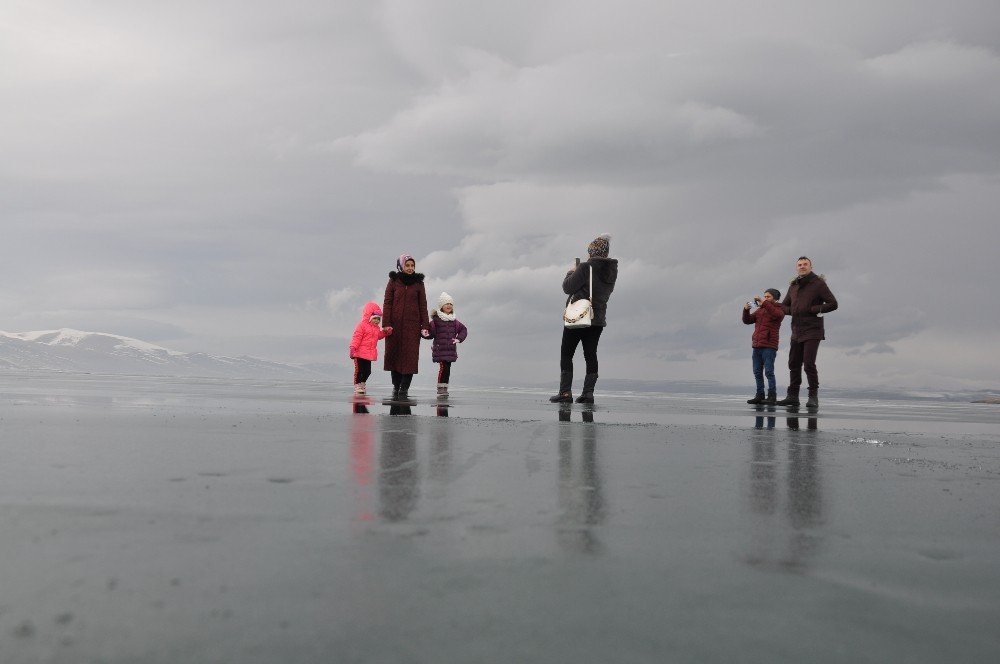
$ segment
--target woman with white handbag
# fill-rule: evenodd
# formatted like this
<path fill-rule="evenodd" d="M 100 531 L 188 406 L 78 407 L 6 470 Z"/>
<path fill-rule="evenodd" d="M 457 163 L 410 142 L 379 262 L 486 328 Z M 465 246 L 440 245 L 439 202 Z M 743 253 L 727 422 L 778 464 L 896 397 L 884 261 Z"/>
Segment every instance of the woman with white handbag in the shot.
<path fill-rule="evenodd" d="M 611 236 L 604 234 L 592 241 L 588 247 L 588 260 L 573 267 L 564 278 L 563 289 L 568 296 L 563 318 L 564 324 L 560 357 L 560 378 L 559 393 L 549 398 L 553 403 L 572 403 L 573 359 L 578 345 L 582 345 L 586 367 L 586 373 L 581 394 L 576 400 L 577 403 L 594 403 L 593 391 L 598 377 L 597 347 L 606 322 L 607 304 L 616 282 L 618 271 L 618 260 L 608 258 Z"/>

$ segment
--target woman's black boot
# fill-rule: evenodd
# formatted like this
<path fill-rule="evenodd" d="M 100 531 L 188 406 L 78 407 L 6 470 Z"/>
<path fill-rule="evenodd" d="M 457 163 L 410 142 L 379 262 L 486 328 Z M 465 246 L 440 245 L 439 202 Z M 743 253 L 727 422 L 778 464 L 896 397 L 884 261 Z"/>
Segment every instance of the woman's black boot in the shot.
<path fill-rule="evenodd" d="M 594 404 L 594 399 L 593 394 L 596 383 L 598 377 L 598 373 L 589 373 L 585 375 L 582 392 L 576 400 L 577 403 L 581 403 Z"/>
<path fill-rule="evenodd" d="M 573 399 L 571 391 L 571 387 L 573 375 L 573 371 L 561 371 L 560 376 L 559 393 L 549 398 L 550 402 L 557 403 L 572 403 Z"/>

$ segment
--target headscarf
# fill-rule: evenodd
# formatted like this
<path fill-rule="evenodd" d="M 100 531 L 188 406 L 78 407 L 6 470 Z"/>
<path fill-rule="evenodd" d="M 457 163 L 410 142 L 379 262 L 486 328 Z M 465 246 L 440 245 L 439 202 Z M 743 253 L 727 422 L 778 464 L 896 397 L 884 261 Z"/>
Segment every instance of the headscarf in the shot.
<path fill-rule="evenodd" d="M 404 268 L 405 264 L 408 260 L 412 260 L 415 262 L 414 256 L 406 253 L 402 253 L 397 260 L 397 270 L 401 272 Z"/>

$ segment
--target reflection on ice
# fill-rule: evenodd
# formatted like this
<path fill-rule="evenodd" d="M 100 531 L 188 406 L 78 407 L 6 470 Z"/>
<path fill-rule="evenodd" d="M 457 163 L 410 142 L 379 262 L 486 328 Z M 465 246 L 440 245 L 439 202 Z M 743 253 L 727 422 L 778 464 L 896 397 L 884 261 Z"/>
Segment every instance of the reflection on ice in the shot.
<path fill-rule="evenodd" d="M 561 403 L 558 406 L 558 420 L 561 422 L 571 422 L 574 409 L 571 404 Z M 594 422 L 594 415 L 593 406 L 586 405 L 579 409 L 580 417 L 580 421 L 588 423 Z"/>
<path fill-rule="evenodd" d="M 395 417 L 388 421 L 383 420 L 382 425 L 378 480 L 381 516 L 389 521 L 398 521 L 405 520 L 416 506 L 419 494 L 419 472 L 417 456 L 418 419 L 413 417 Z M 393 406 L 393 415 L 402 415 L 409 411 L 409 406 Z"/>
<path fill-rule="evenodd" d="M 374 436 L 375 420 L 368 414 L 367 404 L 362 400 L 355 400 L 354 409 L 355 416 L 351 418 L 350 447 L 351 468 L 356 497 L 356 518 L 360 521 L 369 521 L 373 519 L 373 496 L 372 492 L 374 475 Z"/>
<path fill-rule="evenodd" d="M 815 555 L 822 543 L 822 538 L 818 533 L 823 521 L 822 481 L 818 455 L 820 449 L 814 436 L 818 430 L 817 418 L 808 418 L 806 437 L 801 437 L 798 418 L 786 418 L 789 435 L 780 437 L 772 422 L 764 430 L 763 423 L 764 417 L 759 416 L 754 419 L 756 432 L 751 442 L 750 480 L 746 499 L 755 522 L 750 530 L 751 538 L 750 550 L 743 558 L 751 566 L 793 571 L 801 571 Z M 779 441 L 787 447 L 784 487 L 779 485 L 779 458 L 776 451 Z M 784 498 L 784 510 L 779 512 L 778 507 Z"/>
<path fill-rule="evenodd" d="M 666 652 L 679 661 L 808 661 L 812 659 L 873 660 L 887 652 L 906 662 L 993 661 L 1000 645 L 995 625 L 1000 598 L 1000 530 L 990 527 L 1000 495 L 1000 409 L 944 405 L 935 408 L 826 399 L 819 414 L 753 411 L 733 396 L 603 394 L 598 408 L 552 407 L 544 390 L 462 390 L 461 399 L 443 405 L 418 386 L 416 404 L 397 407 L 372 399 L 351 400 L 351 385 L 85 378 L 22 381 L 0 376 L 0 508 L 5 518 L 0 550 L 0 661 L 159 661 L 181 651 L 192 661 L 211 660 L 222 643 L 242 663 L 316 661 L 329 652 L 381 661 L 470 661 L 500 651 L 516 661 L 659 661 Z"/>
<path fill-rule="evenodd" d="M 585 408 L 580 414 L 585 426 L 574 426 L 560 425 L 558 438 L 559 470 L 558 498 L 560 513 L 557 524 L 557 538 L 560 545 L 572 550 L 591 554 L 600 553 L 604 548 L 593 526 L 603 523 L 606 513 L 606 506 L 598 457 L 598 438 L 599 428 L 593 425 L 593 409 Z M 572 409 L 569 404 L 561 404 L 558 413 L 560 423 L 570 423 Z"/>

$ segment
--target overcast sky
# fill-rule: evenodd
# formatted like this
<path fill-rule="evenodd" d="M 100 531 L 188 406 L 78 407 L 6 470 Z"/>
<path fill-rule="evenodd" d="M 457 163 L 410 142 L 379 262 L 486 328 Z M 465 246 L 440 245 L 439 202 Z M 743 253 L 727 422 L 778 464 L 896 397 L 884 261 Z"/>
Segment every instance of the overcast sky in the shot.
<path fill-rule="evenodd" d="M 432 301 L 445 288 L 471 333 L 452 375 L 495 376 L 497 383 L 557 380 L 563 273 L 596 234 L 609 232 L 620 272 L 600 350 L 602 377 L 707 380 L 750 385 L 750 329 L 739 322 L 742 303 L 770 286 L 785 292 L 799 254 L 808 254 L 841 303 L 829 318 L 818 364 L 824 385 L 959 389 L 1000 387 L 1000 268 L 1000 4 L 994 0 L 685 1 L 262 1 L 6 0 L 0 7 L 0 330 L 17 331 L 70 327 L 132 336 L 180 350 L 250 355 L 290 362 L 346 362 L 347 340 L 367 300 L 379 301 L 398 253 L 413 253 Z M 786 322 L 778 364 L 784 365 L 790 331 Z M 426 351 L 421 374 L 429 383 L 434 368 Z"/>

